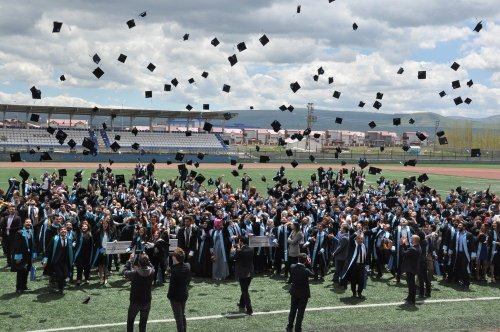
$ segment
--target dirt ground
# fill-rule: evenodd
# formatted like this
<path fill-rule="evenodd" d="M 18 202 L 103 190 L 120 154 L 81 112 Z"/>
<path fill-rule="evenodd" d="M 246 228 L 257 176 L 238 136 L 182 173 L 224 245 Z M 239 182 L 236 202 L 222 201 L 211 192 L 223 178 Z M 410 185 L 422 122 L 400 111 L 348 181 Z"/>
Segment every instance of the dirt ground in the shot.
<path fill-rule="evenodd" d="M 478 168 L 470 167 L 466 168 L 462 168 L 427 166 L 406 167 L 402 166 L 386 165 L 373 165 L 383 170 L 406 171 L 412 171 L 421 173 L 479 178 L 496 180 L 500 180 L 500 166 L 498 169 Z M 22 162 L 16 163 L 4 162 L 0 164 L 0 168 L 28 168 L 32 167 L 37 168 L 44 167 L 48 169 L 61 168 L 70 168 L 97 167 L 97 163 L 83 163 L 79 164 L 75 163 L 49 162 Z M 245 169 L 276 169 L 280 167 L 280 164 L 272 163 L 246 163 L 244 166 Z M 339 168 L 340 164 L 327 164 L 303 163 L 298 166 L 299 169 L 316 169 L 321 166 L 326 167 L 331 167 L 335 169 Z M 205 169 L 236 168 L 228 163 L 202 163 L 199 169 Z M 134 169 L 135 163 L 113 163 L 112 168 Z M 158 169 L 177 169 L 177 164 L 168 165 L 164 163 L 158 163 L 154 166 Z M 348 164 L 344 167 L 350 168 L 357 165 Z M 282 164 L 287 168 L 292 168 L 288 163 Z M 109 166 L 105 162 L 104 166 Z"/>

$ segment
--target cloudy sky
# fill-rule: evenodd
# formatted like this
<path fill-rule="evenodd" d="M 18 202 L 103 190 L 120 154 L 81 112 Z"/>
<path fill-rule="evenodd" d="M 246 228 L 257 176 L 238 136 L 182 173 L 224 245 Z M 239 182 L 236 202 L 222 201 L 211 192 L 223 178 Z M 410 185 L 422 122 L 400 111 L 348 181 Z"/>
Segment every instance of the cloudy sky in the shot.
<path fill-rule="evenodd" d="M 118 107 L 181 110 L 188 104 L 201 111 L 203 104 L 210 104 L 210 110 L 266 109 L 275 110 L 282 104 L 303 107 L 310 101 L 319 109 L 377 111 L 372 106 L 377 92 L 384 93 L 380 113 L 430 111 L 445 115 L 480 117 L 499 114 L 500 93 L 500 3 L 496 0 L 337 0 L 330 3 L 326 0 L 189 0 L 175 1 L 143 0 L 139 1 L 121 0 L 32 0 L 14 1 L 0 0 L 0 103 L 11 104 Z M 42 100 L 32 100 L 30 89 L 33 85 L 42 91 Z M 176 77 L 180 85 L 165 93 L 163 86 Z M 472 99 L 472 103 L 455 106 L 453 99 L 459 96 Z M 60 33 L 52 33 L 53 21 L 64 22 Z M 99 80 L 92 73 L 97 66 L 105 72 Z M 296 80 L 302 87 L 294 94 L 289 86 Z M 271 41 L 263 47 L 258 40 L 264 33 Z M 417 80 L 417 71 L 427 71 L 427 80 Z M 237 55 L 238 63 L 231 67 L 227 57 Z M 316 82 L 313 78 L 320 66 L 325 72 Z M 453 91 L 450 83 L 459 79 L 462 87 Z M 484 28 L 478 33 L 472 30 L 481 19 Z M 137 26 L 129 30 L 125 22 L 133 18 Z M 236 44 L 245 42 L 247 49 L 239 53 Z M 92 56 L 97 53 L 101 60 L 98 66 L 92 61 Z M 449 68 L 454 61 L 461 65 L 457 72 Z M 124 64 L 116 60 L 120 54 L 128 55 Z M 221 42 L 216 48 L 209 42 L 215 37 Z M 145 99 L 145 90 L 152 90 L 152 99 Z M 146 67 L 152 62 L 157 68 L 151 73 Z M 366 103 L 364 110 L 357 107 L 360 99 Z M 332 97 L 333 91 L 341 92 L 339 100 Z M 229 93 L 222 91 L 224 83 L 231 87 Z M 396 73 L 401 66 L 405 70 L 401 76 Z M 200 76 L 204 70 L 209 73 L 207 79 Z M 471 79 L 475 83 L 469 88 L 465 83 Z M 442 98 L 438 94 L 443 90 L 448 94 Z M 328 77 L 334 77 L 334 82 L 328 85 Z M 64 82 L 58 79 L 62 74 L 67 78 Z M 183 41 L 184 34 L 189 34 L 189 40 Z M 138 16 L 146 10 L 146 17 Z M 196 83 L 188 84 L 191 77 Z M 353 22 L 359 27 L 355 32 Z M 297 5 L 302 5 L 298 14 Z"/>

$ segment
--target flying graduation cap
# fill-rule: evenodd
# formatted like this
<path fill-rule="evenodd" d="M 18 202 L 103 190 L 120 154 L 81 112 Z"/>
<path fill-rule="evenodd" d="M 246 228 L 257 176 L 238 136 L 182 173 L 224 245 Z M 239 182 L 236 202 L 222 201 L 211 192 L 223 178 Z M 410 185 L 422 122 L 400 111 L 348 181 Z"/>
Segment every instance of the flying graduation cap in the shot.
<path fill-rule="evenodd" d="M 41 90 L 37 89 L 34 85 L 30 90 L 32 95 L 32 99 L 41 99 Z"/>
<path fill-rule="evenodd" d="M 296 82 L 290 84 L 290 86 L 291 90 L 295 93 L 301 88 L 300 84 L 296 81 Z"/>
<path fill-rule="evenodd" d="M 262 45 L 263 46 L 264 46 L 269 43 L 270 40 L 265 34 L 259 38 L 259 40 Z"/>
<path fill-rule="evenodd" d="M 482 21 L 479 21 L 476 25 L 474 29 L 472 30 L 474 31 L 478 33 L 479 33 L 482 28 L 483 28 Z"/>
<path fill-rule="evenodd" d="M 54 20 L 53 25 L 52 33 L 59 33 L 63 24 L 64 23 L 60 22 L 55 21 Z"/>

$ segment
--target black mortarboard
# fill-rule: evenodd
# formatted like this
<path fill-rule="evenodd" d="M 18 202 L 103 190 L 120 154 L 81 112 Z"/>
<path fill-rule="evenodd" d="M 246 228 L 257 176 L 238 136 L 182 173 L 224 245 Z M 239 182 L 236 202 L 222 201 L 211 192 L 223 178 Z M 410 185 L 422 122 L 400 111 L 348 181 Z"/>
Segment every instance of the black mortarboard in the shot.
<path fill-rule="evenodd" d="M 474 31 L 479 33 L 483 26 L 482 25 L 482 21 L 479 21 L 473 30 Z"/>
<path fill-rule="evenodd" d="M 279 121 L 275 120 L 271 123 L 271 126 L 275 132 L 279 132 L 279 131 L 281 128 L 281 123 Z"/>
<path fill-rule="evenodd" d="M 445 95 L 446 97 L 446 92 L 444 90 L 440 92 L 439 91 L 439 95 L 442 99 Z"/>
<path fill-rule="evenodd" d="M 380 146 L 379 150 L 380 148 L 380 152 L 382 152 L 386 149 L 385 148 L 384 146 Z"/>
<path fill-rule="evenodd" d="M 404 164 L 404 166 L 411 166 L 415 167 L 417 163 L 417 160 L 415 159 L 411 159 L 407 161 Z"/>
<path fill-rule="evenodd" d="M 348 169 L 347 168 L 343 168 L 342 171 L 343 174 L 348 174 Z"/>
<path fill-rule="evenodd" d="M 152 164 L 156 164 L 157 162 L 157 161 L 154 157 L 151 161 Z"/>
<path fill-rule="evenodd" d="M 40 161 L 45 160 L 45 161 L 49 161 L 52 160 L 52 159 L 49 153 L 47 152 L 43 152 L 40 157 Z"/>
<path fill-rule="evenodd" d="M 106 167 L 106 171 L 109 173 L 113 172 L 111 171 L 113 170 L 109 167 Z"/>
<path fill-rule="evenodd" d="M 59 177 L 62 177 L 67 176 L 67 170 L 65 169 L 58 169 L 58 173 Z"/>
<path fill-rule="evenodd" d="M 314 81 L 318 81 L 319 77 L 318 75 L 313 75 L 313 79 Z"/>
<path fill-rule="evenodd" d="M 446 137 L 444 136 L 440 137 L 438 139 L 440 145 L 444 145 L 448 144 L 448 141 Z"/>
<path fill-rule="evenodd" d="M 419 183 L 425 182 L 429 180 L 429 178 L 426 173 L 422 173 L 424 174 L 419 175 L 417 179 Z"/>
<path fill-rule="evenodd" d="M 393 125 L 395 126 L 399 126 L 401 123 L 401 118 L 393 118 Z"/>
<path fill-rule="evenodd" d="M 156 67 L 153 63 L 149 63 L 147 67 L 147 69 L 151 72 L 153 72 L 156 68 Z"/>
<path fill-rule="evenodd" d="M 40 116 L 37 114 L 31 114 L 30 119 L 30 121 L 37 122 L 39 121 Z"/>
<path fill-rule="evenodd" d="M 481 156 L 481 152 L 480 149 L 471 149 L 471 157 L 479 157 Z"/>
<path fill-rule="evenodd" d="M 93 141 L 89 138 L 88 137 L 84 137 L 82 144 L 83 147 L 87 149 L 92 150 L 94 149 L 95 145 L 94 141 Z"/>
<path fill-rule="evenodd" d="M 473 85 L 473 80 L 471 79 L 466 83 L 469 88 Z"/>
<path fill-rule="evenodd" d="M 325 71 L 324 70 L 322 67 L 319 67 L 317 70 L 318 75 L 323 75 Z"/>
<path fill-rule="evenodd" d="M 210 185 L 213 185 L 214 184 L 214 180 L 211 178 L 209 178 L 207 182 L 209 186 Z"/>
<path fill-rule="evenodd" d="M 197 154 L 197 158 L 200 160 L 203 160 L 205 155 L 203 154 L 205 153 L 200 152 Z"/>
<path fill-rule="evenodd" d="M 331 84 L 334 82 L 334 78 L 333 77 L 329 77 L 328 79 L 328 83 Z"/>
<path fill-rule="evenodd" d="M 145 92 L 145 98 L 152 98 L 152 91 L 150 90 L 146 91 Z"/>
<path fill-rule="evenodd" d="M 96 77 L 96 78 L 100 79 L 103 76 L 104 72 L 100 67 L 98 67 L 92 72 Z"/>
<path fill-rule="evenodd" d="M 298 133 L 296 135 L 296 139 L 299 141 L 301 141 L 304 137 L 302 134 Z"/>
<path fill-rule="evenodd" d="M 284 104 L 280 106 L 279 109 L 283 112 L 287 110 L 286 104 L 285 106 Z"/>
<path fill-rule="evenodd" d="M 125 181 L 125 176 L 123 175 L 115 175 L 115 178 L 116 184 L 121 184 L 123 183 L 124 185 Z"/>
<path fill-rule="evenodd" d="M 230 159 L 230 163 L 233 167 L 234 166 L 237 164 L 237 160 L 235 159 Z"/>
<path fill-rule="evenodd" d="M 377 110 L 381 108 L 382 104 L 377 100 L 376 100 L 373 105 L 373 107 L 377 109 Z"/>
<path fill-rule="evenodd" d="M 294 108 L 292 105 L 289 105 L 287 108 L 287 109 L 289 112 L 293 112 Z"/>
<path fill-rule="evenodd" d="M 286 144 L 285 138 L 284 140 L 282 137 L 279 137 L 278 140 L 278 146 L 285 146 Z M 296 137 L 296 134 L 292 134 L 290 138 L 293 139 L 297 138 Z"/>
<path fill-rule="evenodd" d="M 190 166 L 193 165 L 193 161 L 194 160 L 190 159 L 186 161 L 186 164 Z M 192 172 L 194 172 L 193 170 Z"/>
<path fill-rule="evenodd" d="M 301 11 L 301 5 L 297 5 L 296 12 L 296 13 L 300 13 Z"/>
<path fill-rule="evenodd" d="M 51 135 L 55 133 L 56 129 L 50 126 L 48 126 L 46 130 L 50 135 L 51 133 Z"/>
<path fill-rule="evenodd" d="M 22 168 L 19 173 L 19 176 L 25 181 L 29 178 L 30 174 L 31 173 L 29 173 L 23 168 Z"/>
<path fill-rule="evenodd" d="M 204 131 L 210 132 L 212 130 L 213 126 L 211 123 L 207 122 L 205 122 L 203 128 Z"/>
<path fill-rule="evenodd" d="M 64 142 L 64 141 L 67 137 L 68 136 L 65 132 L 60 129 L 59 129 L 56 134 L 55 136 L 57 140 L 61 142 L 61 141 Z"/>
<path fill-rule="evenodd" d="M 358 29 L 358 25 L 355 23 L 354 22 L 352 26 L 353 30 L 357 30 Z"/>
<path fill-rule="evenodd" d="M 337 117 L 336 116 L 335 123 L 340 124 L 342 124 L 343 118 Z"/>
<path fill-rule="evenodd" d="M 418 79 L 426 79 L 426 71 L 418 71 L 418 76 L 417 74 Z"/>
<path fill-rule="evenodd" d="M 361 108 L 365 106 L 365 102 L 361 101 L 360 101 L 358 105 L 358 107 L 362 107 Z"/>
<path fill-rule="evenodd" d="M 140 145 L 140 144 L 135 142 L 135 144 L 134 142 L 131 146 L 132 149 L 137 150 L 139 149 Z"/>
<path fill-rule="evenodd" d="M 257 145 L 256 144 L 255 148 L 258 153 L 260 151 L 260 147 Z"/>
<path fill-rule="evenodd" d="M 370 165 L 368 173 L 373 175 L 380 174 L 382 171 L 382 169 L 375 167 L 371 167 Z"/>
<path fill-rule="evenodd" d="M 269 39 L 265 34 L 259 38 L 259 40 L 263 47 L 264 46 L 268 43 L 269 43 Z"/>
<path fill-rule="evenodd" d="M 445 132 L 441 130 L 441 131 L 436 132 L 436 136 L 441 137 L 445 135 Z"/>
<path fill-rule="evenodd" d="M 233 66 L 238 62 L 236 54 L 234 54 L 228 57 L 228 61 L 229 61 L 231 66 Z"/>
<path fill-rule="evenodd" d="M 397 74 L 403 74 L 404 70 L 404 68 L 400 67 L 397 72 Z"/>
<path fill-rule="evenodd" d="M 188 131 L 185 131 L 185 136 L 188 137 L 192 136 L 192 132 L 190 130 L 186 130 Z"/>
<path fill-rule="evenodd" d="M 99 64 L 101 60 L 101 59 L 97 53 L 93 55 L 92 59 L 94 63 Z"/>
<path fill-rule="evenodd" d="M 107 124 L 106 123 L 102 123 L 102 126 L 105 131 L 107 128 Z"/>
<path fill-rule="evenodd" d="M 126 23 L 129 29 L 130 29 L 136 26 L 134 19 L 132 19 L 126 22 Z"/>
<path fill-rule="evenodd" d="M 189 39 L 189 34 L 187 33 L 183 35 L 183 40 L 186 41 Z"/>
<path fill-rule="evenodd" d="M 319 133 L 315 133 L 314 135 L 313 133 L 313 137 L 317 139 L 321 137 L 321 134 Z"/>
<path fill-rule="evenodd" d="M 175 87 L 177 86 L 179 82 L 177 82 L 179 81 L 175 78 L 171 80 L 172 85 Z"/>
<path fill-rule="evenodd" d="M 187 106 L 186 104 L 186 108 L 189 112 L 190 111 L 194 108 L 189 104 Z"/>
<path fill-rule="evenodd" d="M 205 71 L 203 71 L 201 75 L 203 78 L 207 78 L 209 75 L 209 73 Z"/>
<path fill-rule="evenodd" d="M 295 168 L 297 167 L 299 163 L 295 160 L 294 159 L 291 163 L 292 167 Z"/>
<path fill-rule="evenodd" d="M 310 135 L 311 131 L 311 130 L 310 128 L 306 128 L 303 133 L 303 136 L 307 136 Z"/>
<path fill-rule="evenodd" d="M 167 165 L 171 165 L 172 163 L 172 161 L 168 160 L 166 162 Z"/>
<path fill-rule="evenodd" d="M 77 144 L 73 139 L 70 139 L 67 144 L 68 144 L 68 147 L 69 145 L 71 149 L 74 149 Z"/>
<path fill-rule="evenodd" d="M 195 82 L 194 78 L 190 78 L 189 80 L 188 78 L 188 83 L 191 84 L 195 83 Z"/>
<path fill-rule="evenodd" d="M 223 91 L 227 93 L 231 92 L 230 91 L 231 86 L 226 84 L 224 84 L 222 90 Z"/>
<path fill-rule="evenodd" d="M 30 89 L 32 95 L 32 99 L 41 99 L 41 90 L 38 89 L 34 86 L 33 85 Z"/>
<path fill-rule="evenodd" d="M 36 153 L 37 152 L 33 149 L 30 149 L 29 154 L 31 154 L 31 155 Z"/>
<path fill-rule="evenodd" d="M 381 100 L 383 97 L 383 93 L 379 92 L 377 92 L 376 96 L 376 100 L 377 99 Z"/>
<path fill-rule="evenodd" d="M 115 135 L 114 139 L 118 141 L 121 139 L 121 135 Z"/>
<path fill-rule="evenodd" d="M 286 155 L 288 156 L 292 156 L 293 155 L 293 151 L 291 149 L 287 149 L 286 151 Z"/>
<path fill-rule="evenodd" d="M 457 71 L 459 68 L 460 66 L 461 65 L 456 62 L 453 62 L 452 66 L 451 64 L 451 69 L 454 69 L 452 70 Z"/>
<path fill-rule="evenodd" d="M 358 162 L 358 166 L 362 169 L 366 168 L 369 164 L 369 162 L 367 162 L 366 158 L 360 158 Z"/>
<path fill-rule="evenodd" d="M 108 159 L 109 164 L 112 165 L 113 165 L 114 161 L 112 159 Z"/>
<path fill-rule="evenodd" d="M 171 85 L 169 84 L 164 84 L 164 91 L 171 91 Z"/>
<path fill-rule="evenodd" d="M 416 121 L 412 118 L 410 118 L 409 123 L 410 124 L 414 124 L 415 122 Z"/>
<path fill-rule="evenodd" d="M 241 163 L 238 165 L 238 169 L 240 170 L 243 169 L 244 165 L 245 164 Z"/>
<path fill-rule="evenodd" d="M 342 148 L 341 147 L 337 147 L 336 146 L 335 151 L 340 154 L 341 152 L 342 154 Z"/>
<path fill-rule="evenodd" d="M 20 162 L 21 160 L 21 156 L 19 152 L 13 152 L 15 153 L 10 153 L 10 156 L 11 162 Z"/>
<path fill-rule="evenodd" d="M 402 147 L 403 151 L 407 152 L 408 150 L 409 152 L 410 146 L 408 145 L 403 145 Z"/>
<path fill-rule="evenodd" d="M 182 159 L 183 161 L 185 155 L 183 153 L 179 152 L 177 154 L 176 152 L 175 160 L 177 160 L 181 162 L 182 162 Z"/>
<path fill-rule="evenodd" d="M 61 75 L 59 79 L 61 80 L 59 81 L 65 81 L 66 80 L 65 75 Z"/>
<path fill-rule="evenodd" d="M 237 170 L 233 170 L 232 169 L 231 174 L 236 177 L 237 176 L 239 176 L 239 172 Z"/>
<path fill-rule="evenodd" d="M 342 160 L 341 163 L 342 166 L 345 166 L 346 165 L 346 161 Z"/>
<path fill-rule="evenodd" d="M 117 60 L 120 62 L 125 63 L 125 62 L 127 58 L 127 56 L 123 54 L 120 54 Z"/>
<path fill-rule="evenodd" d="M 239 52 L 241 52 L 247 49 L 246 44 L 243 42 L 241 42 L 237 44 L 237 48 Z"/>
<path fill-rule="evenodd" d="M 138 132 L 138 129 L 135 127 L 131 130 L 131 134 L 132 132 L 134 136 L 137 136 Z"/>
<path fill-rule="evenodd" d="M 201 174 L 200 174 L 196 176 L 195 179 L 196 182 L 201 185 L 205 180 L 206 178 Z"/>
<path fill-rule="evenodd" d="M 471 100 L 468 96 L 464 101 L 464 103 L 469 104 L 472 102 L 472 98 Z"/>
<path fill-rule="evenodd" d="M 213 38 L 211 41 L 211 45 L 213 45 L 215 47 L 220 44 L 219 40 L 217 38 Z"/>
<path fill-rule="evenodd" d="M 300 84 L 296 81 L 296 82 L 290 84 L 290 86 L 291 90 L 295 93 L 301 88 Z"/>
<path fill-rule="evenodd" d="M 63 24 L 64 23 L 60 22 L 54 21 L 53 24 L 53 28 L 52 33 L 59 33 Z"/>
<path fill-rule="evenodd" d="M 463 101 L 461 97 L 460 96 L 455 98 L 454 97 L 454 101 L 455 105 L 461 105 L 459 104 L 463 103 Z"/>
<path fill-rule="evenodd" d="M 418 131 L 417 130 L 416 135 L 419 139 L 421 141 L 423 141 L 428 138 L 427 137 L 424 133 Z"/>
<path fill-rule="evenodd" d="M 337 98 L 335 99 L 339 99 L 339 98 L 341 94 L 342 93 L 338 91 L 334 91 L 332 97 Z"/>
<path fill-rule="evenodd" d="M 194 162 L 194 165 L 197 169 L 200 165 L 200 163 L 198 162 Z"/>
<path fill-rule="evenodd" d="M 454 80 L 456 81 L 452 81 L 452 88 L 455 89 L 460 88 L 460 81 L 458 80 Z"/>
<path fill-rule="evenodd" d="M 95 114 L 96 113 L 99 111 L 99 108 L 96 106 L 94 106 L 92 110 Z"/>
<path fill-rule="evenodd" d="M 266 163 L 270 161 L 270 160 L 269 156 L 260 156 L 259 161 L 261 163 Z"/>
<path fill-rule="evenodd" d="M 193 170 L 191 170 L 189 174 L 189 176 L 194 178 L 198 174 L 197 171 Z"/>
<path fill-rule="evenodd" d="M 376 127 L 376 123 L 373 121 L 372 121 L 367 125 L 372 129 Z"/>

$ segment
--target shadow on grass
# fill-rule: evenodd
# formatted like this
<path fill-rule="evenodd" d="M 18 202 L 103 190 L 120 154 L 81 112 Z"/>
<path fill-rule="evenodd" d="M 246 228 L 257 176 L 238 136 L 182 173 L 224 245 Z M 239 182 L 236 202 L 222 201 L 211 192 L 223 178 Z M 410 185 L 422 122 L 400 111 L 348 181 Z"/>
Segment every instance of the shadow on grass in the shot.
<path fill-rule="evenodd" d="M 366 299 L 367 298 L 349 297 L 341 297 L 343 298 L 339 298 L 340 302 L 341 302 L 348 305 L 356 305 L 365 301 Z"/>
<path fill-rule="evenodd" d="M 9 300 L 20 296 L 20 294 L 15 293 L 17 292 L 14 292 L 10 293 L 6 293 L 1 296 L 0 295 L 0 300 Z"/>
<path fill-rule="evenodd" d="M 443 286 L 447 288 L 450 288 L 458 292 L 469 293 L 473 293 L 476 291 L 469 288 L 462 286 L 459 284 L 455 282 L 450 282 L 441 280 L 437 283 L 441 286 Z"/>
<path fill-rule="evenodd" d="M 11 315 L 11 312 L 0 312 L 0 316 L 6 316 Z"/>
<path fill-rule="evenodd" d="M 11 318 L 15 318 L 13 319 L 20 318 L 23 316 L 21 314 L 12 314 L 7 317 Z"/>
<path fill-rule="evenodd" d="M 64 295 L 57 292 L 49 291 L 51 292 L 47 292 L 39 294 L 33 302 L 44 303 L 46 303 L 59 300 L 63 298 L 65 296 Z"/>
<path fill-rule="evenodd" d="M 410 312 L 415 312 L 419 310 L 419 308 L 415 305 L 403 303 L 403 304 L 400 305 L 395 309 L 398 310 Z M 420 302 L 419 304 L 421 304 Z"/>
<path fill-rule="evenodd" d="M 224 317 L 224 318 L 232 320 L 235 319 L 239 319 L 244 318 L 249 315 L 245 314 L 247 313 L 238 312 L 240 311 L 233 311 L 225 313 L 221 313 Z"/>

